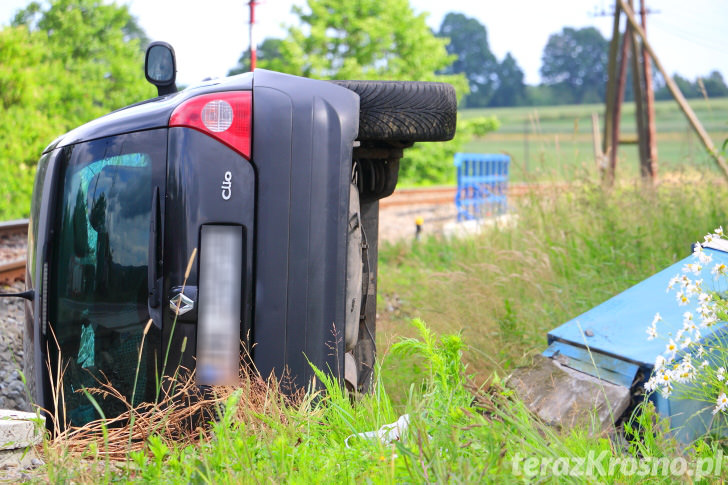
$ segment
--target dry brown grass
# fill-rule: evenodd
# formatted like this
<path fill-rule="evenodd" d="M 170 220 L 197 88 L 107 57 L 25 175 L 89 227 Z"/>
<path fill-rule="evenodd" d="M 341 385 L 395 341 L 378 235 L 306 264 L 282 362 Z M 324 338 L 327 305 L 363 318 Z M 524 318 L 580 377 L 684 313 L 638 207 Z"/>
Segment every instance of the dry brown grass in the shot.
<path fill-rule="evenodd" d="M 195 382 L 194 373 L 180 372 L 185 378 L 167 378 L 159 403 L 145 403 L 132 407 L 127 399 L 108 382 L 88 391 L 95 397 L 117 399 L 129 409 L 117 417 L 92 421 L 81 427 L 69 427 L 56 436 L 50 443 L 50 450 L 60 456 L 66 452 L 76 456 L 84 456 L 89 449 L 97 449 L 99 456 L 121 461 L 132 451 L 142 450 L 149 436 L 156 435 L 169 445 L 183 446 L 211 438 L 210 424 L 224 412 L 225 404 L 234 392 L 238 391 L 239 399 L 237 403 L 235 420 L 256 431 L 263 431 L 269 427 L 270 420 L 287 424 L 286 406 L 296 408 L 303 402 L 304 391 L 289 392 L 274 376 L 264 379 L 258 373 L 243 369 L 238 386 L 219 386 L 201 390 Z"/>

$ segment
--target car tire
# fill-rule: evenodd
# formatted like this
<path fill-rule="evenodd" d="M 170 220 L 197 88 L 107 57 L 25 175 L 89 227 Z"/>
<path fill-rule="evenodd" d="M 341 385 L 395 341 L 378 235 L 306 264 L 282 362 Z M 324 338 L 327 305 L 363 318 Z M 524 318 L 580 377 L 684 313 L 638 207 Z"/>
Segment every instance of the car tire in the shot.
<path fill-rule="evenodd" d="M 345 80 L 333 82 L 358 94 L 360 98 L 359 141 L 403 141 L 407 142 L 428 141 L 444 141 L 452 139 L 455 133 L 457 104 L 454 87 L 446 83 L 410 81 L 352 81 Z"/>

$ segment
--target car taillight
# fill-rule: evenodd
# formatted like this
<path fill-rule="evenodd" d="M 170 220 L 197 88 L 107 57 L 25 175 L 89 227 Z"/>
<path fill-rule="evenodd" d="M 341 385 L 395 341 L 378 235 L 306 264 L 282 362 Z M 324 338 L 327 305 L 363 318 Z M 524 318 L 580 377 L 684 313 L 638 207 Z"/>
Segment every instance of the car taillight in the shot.
<path fill-rule="evenodd" d="M 228 91 L 197 96 L 184 102 L 175 109 L 171 116 L 169 124 L 170 127 L 191 127 L 209 135 L 219 140 L 249 159 L 251 152 L 252 126 L 252 91 Z"/>

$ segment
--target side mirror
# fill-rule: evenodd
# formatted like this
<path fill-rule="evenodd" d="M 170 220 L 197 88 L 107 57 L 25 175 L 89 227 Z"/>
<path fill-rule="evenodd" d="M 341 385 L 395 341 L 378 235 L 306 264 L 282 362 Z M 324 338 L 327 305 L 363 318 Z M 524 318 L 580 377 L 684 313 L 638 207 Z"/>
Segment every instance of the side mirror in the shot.
<path fill-rule="evenodd" d="M 165 42 L 152 42 L 148 47 L 146 51 L 145 62 L 145 74 L 146 78 L 149 82 L 157 87 L 159 96 L 170 94 L 177 92 L 177 88 L 175 84 L 176 76 L 176 62 L 174 50 L 171 45 Z"/>

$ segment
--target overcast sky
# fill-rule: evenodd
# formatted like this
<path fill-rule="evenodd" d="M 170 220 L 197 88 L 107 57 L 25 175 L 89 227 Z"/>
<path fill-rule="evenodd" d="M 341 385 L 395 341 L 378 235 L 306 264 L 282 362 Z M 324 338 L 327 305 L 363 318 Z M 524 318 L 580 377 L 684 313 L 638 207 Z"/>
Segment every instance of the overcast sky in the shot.
<path fill-rule="evenodd" d="M 550 34 L 558 32 L 564 27 L 596 26 L 607 39 L 611 37 L 611 17 L 593 17 L 594 12 L 612 9 L 614 2 L 605 0 L 507 0 L 409 0 L 417 13 L 428 13 L 427 23 L 436 31 L 447 11 L 456 11 L 478 19 L 487 29 L 491 49 L 500 60 L 510 51 L 525 73 L 527 84 L 540 83 L 541 54 Z M 178 63 L 178 83 L 189 84 L 210 76 L 224 76 L 248 46 L 248 0 L 126 0 L 131 10 L 152 40 L 163 40 L 172 44 L 176 51 Z M 648 36 L 666 69 L 692 79 L 717 68 L 728 79 L 728 2 L 724 0 L 652 0 L 647 6 L 658 11 L 648 17 Z M 256 9 L 256 36 L 260 41 L 266 37 L 283 37 L 285 32 L 281 25 L 296 23 L 296 17 L 290 13 L 293 4 L 304 5 L 306 0 L 262 0 Z M 0 0 L 0 24 L 7 25 L 15 11 L 27 4 L 29 0 Z"/>

